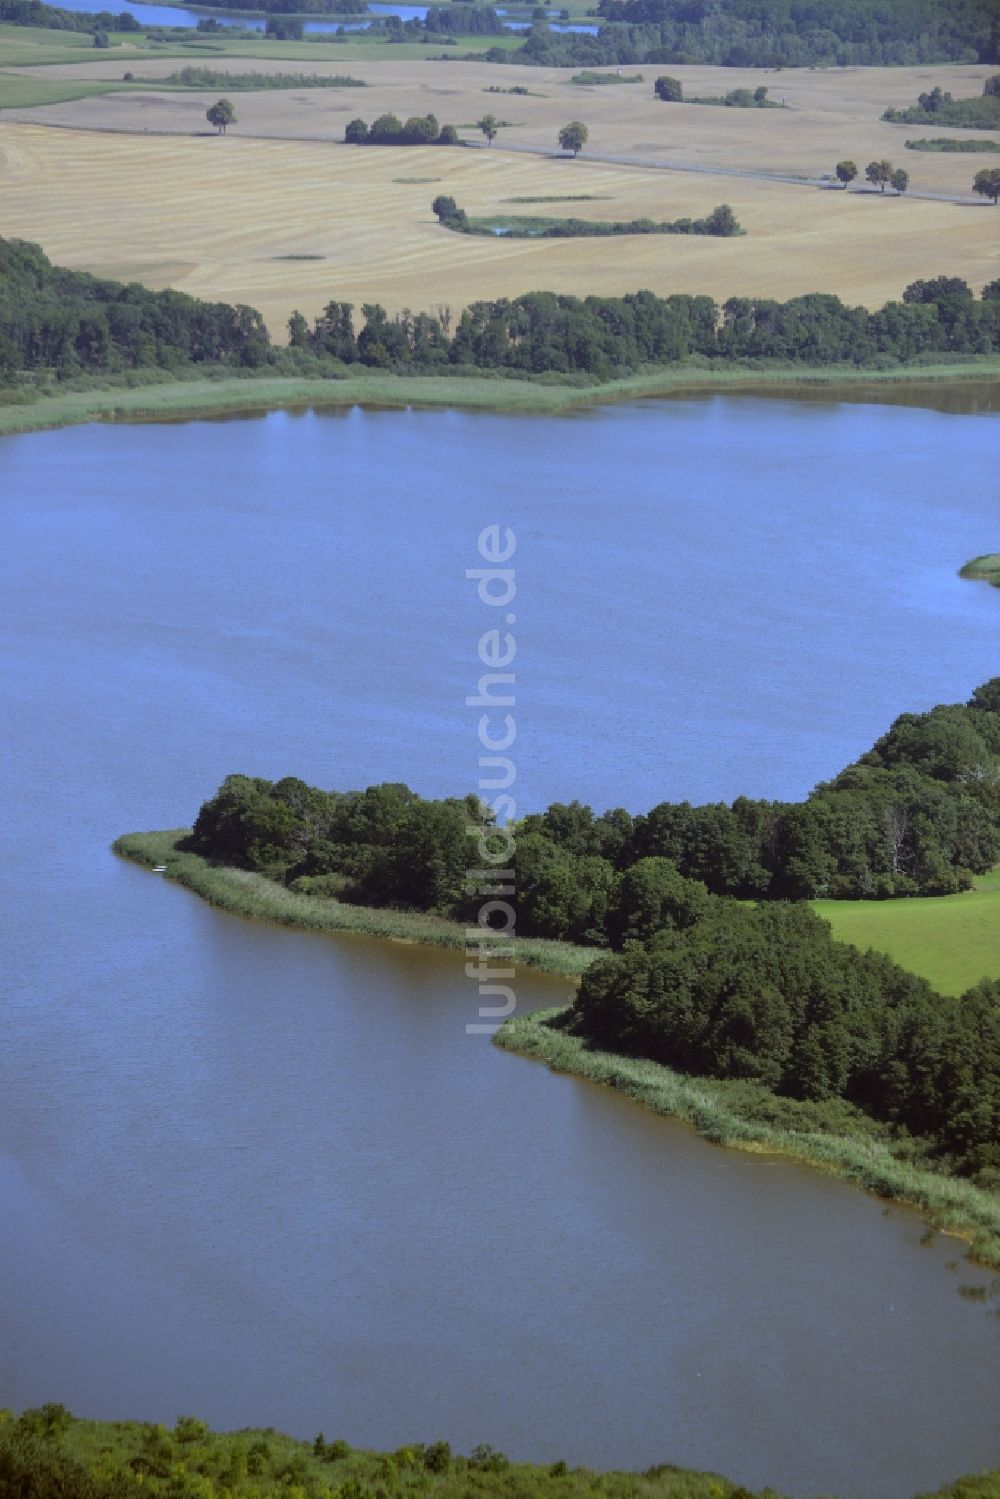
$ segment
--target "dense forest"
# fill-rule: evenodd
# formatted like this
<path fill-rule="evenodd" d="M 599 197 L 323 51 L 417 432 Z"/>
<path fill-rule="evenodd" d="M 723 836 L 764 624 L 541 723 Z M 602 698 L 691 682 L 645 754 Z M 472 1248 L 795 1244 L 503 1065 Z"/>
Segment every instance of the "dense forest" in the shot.
<path fill-rule="evenodd" d="M 901 716 L 862 758 L 797 804 L 738 799 L 732 804 L 663 803 L 638 817 L 620 808 L 597 814 L 579 803 L 555 804 L 516 823 L 511 896 L 518 934 L 569 940 L 610 950 L 585 975 L 572 1020 L 578 1031 L 599 1046 L 652 1058 L 701 1075 L 749 1079 L 796 1098 L 846 1100 L 918 1138 L 953 1169 L 989 1178 L 1000 1169 L 1000 983 L 983 982 L 960 1001 L 936 994 L 927 983 L 875 953 L 864 955 L 832 940 L 829 926 L 799 902 L 818 896 L 883 898 L 959 891 L 1000 860 L 1000 682 L 1000 677 L 977 689 L 969 702 Z M 424 800 L 402 785 L 381 785 L 359 792 L 325 792 L 290 777 L 277 782 L 235 775 L 200 810 L 188 846 L 210 860 L 251 870 L 313 895 L 474 919 L 479 902 L 466 888 L 472 834 L 491 840 L 493 812 L 476 798 Z"/>
<path fill-rule="evenodd" d="M 215 1433 L 193 1416 L 180 1416 L 173 1427 L 141 1422 L 102 1422 L 74 1419 L 62 1405 L 51 1403 L 17 1415 L 0 1410 L 0 1494 L 15 1499 L 122 1499 L 168 1495 L 178 1499 L 377 1499 L 419 1494 L 427 1499 L 755 1499 L 753 1493 L 721 1477 L 664 1465 L 639 1473 L 599 1473 L 557 1461 L 543 1466 L 512 1462 L 487 1444 L 479 1447 L 468 1457 L 453 1454 L 448 1442 L 414 1443 L 384 1454 L 352 1448 L 343 1438 L 327 1441 L 321 1432 L 308 1444 L 270 1429 Z M 986 1474 L 938 1491 L 935 1499 L 991 1499 L 995 1475 Z M 759 1499 L 780 1499 L 770 1488 Z"/>
<path fill-rule="evenodd" d="M 659 296 L 645 290 L 620 297 L 576 297 L 544 292 L 469 305 L 453 327 L 449 312 L 388 314 L 379 304 L 364 304 L 359 328 L 350 303 L 330 302 L 311 327 L 299 312 L 289 320 L 289 347 L 273 346 L 260 314 L 248 306 L 204 302 L 175 291 L 154 292 L 54 266 L 36 245 L 0 238 L 0 388 L 30 387 L 40 379 L 112 376 L 143 370 L 177 372 L 190 368 L 336 376 L 354 366 L 418 373 L 491 371 L 517 376 L 556 374 L 602 380 L 665 365 L 719 360 L 766 367 L 768 363 L 877 368 L 1000 352 L 1000 280 L 991 282 L 977 298 L 963 280 L 941 277 L 911 284 L 901 298 L 874 312 L 846 305 L 833 295 L 817 294 L 780 301 L 733 297 L 719 307 L 710 296 Z"/>
<path fill-rule="evenodd" d="M 738 799 L 731 804 L 662 803 L 640 816 L 619 808 L 597 814 L 579 802 L 558 803 L 517 823 L 518 929 L 524 934 L 615 947 L 631 935 L 656 931 L 656 920 L 637 917 L 632 903 L 644 899 L 637 872 L 666 865 L 714 896 L 783 902 L 825 897 L 882 899 L 958 892 L 1000 861 L 1000 677 L 977 689 L 969 703 L 901 716 L 867 754 L 798 803 Z M 364 904 L 401 906 L 463 917 L 476 909 L 464 893 L 470 827 L 489 822 L 492 814 L 472 797 L 426 801 L 402 785 L 375 786 L 361 792 L 321 791 L 291 777 L 277 782 L 235 775 L 200 809 L 191 846 L 207 857 Z"/>
<path fill-rule="evenodd" d="M 635 936 L 621 951 L 602 956 L 586 970 L 567 1027 L 600 1048 L 658 1061 L 687 1074 L 760 1083 L 780 1096 L 822 1102 L 842 1099 L 914 1139 L 927 1157 L 990 1188 L 1000 1184 L 1000 982 L 985 979 L 961 997 L 945 996 L 877 952 L 862 952 L 831 939 L 829 926 L 804 905 L 774 904 L 755 906 L 711 898 L 699 912 L 688 882 L 673 876 L 675 890 L 661 908 L 666 921 L 655 932 Z M 668 867 L 643 875 L 650 889 L 659 874 L 666 891 Z"/>
<path fill-rule="evenodd" d="M 26 371 L 51 371 L 66 374 L 151 367 L 169 369 L 204 363 L 251 367 L 265 362 L 270 342 L 260 314 L 248 307 L 204 302 L 174 291 L 153 292 L 136 283 L 126 285 L 55 267 L 37 246 L 14 240 L 0 240 L 0 383 Z"/>
<path fill-rule="evenodd" d="M 553 33 L 543 22 L 534 25 L 523 46 L 511 52 L 496 48 L 485 54 L 490 61 L 559 66 L 627 64 L 704 64 L 765 67 L 911 65 L 950 61 L 967 63 L 1000 61 L 1000 20 L 994 0 L 599 0 L 598 13 L 602 23 L 597 36 Z"/>

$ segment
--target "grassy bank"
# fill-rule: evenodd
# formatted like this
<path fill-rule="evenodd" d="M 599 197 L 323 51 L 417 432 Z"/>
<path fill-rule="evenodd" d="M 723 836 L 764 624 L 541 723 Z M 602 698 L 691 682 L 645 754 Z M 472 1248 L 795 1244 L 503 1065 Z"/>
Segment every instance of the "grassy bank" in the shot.
<path fill-rule="evenodd" d="M 984 977 L 1000 979 L 1000 870 L 976 879 L 974 890 L 956 895 L 880 901 L 813 901 L 815 911 L 832 924 L 834 938 L 864 950 L 873 949 L 882 952 L 907 969 L 924 977 L 941 993 L 960 995 Z"/>
<path fill-rule="evenodd" d="M 967 579 L 985 581 L 990 583 L 995 587 L 1000 588 L 1000 553 L 986 554 L 972 560 L 961 569 L 960 576 Z"/>
<path fill-rule="evenodd" d="M 466 924 L 425 913 L 407 912 L 348 904 L 325 898 L 296 893 L 258 874 L 226 866 L 215 865 L 200 856 L 177 847 L 190 833 L 190 828 L 124 835 L 113 844 L 114 853 L 150 869 L 165 865 L 165 875 L 218 907 L 241 917 L 318 932 L 349 933 L 464 950 L 468 945 Z M 517 963 L 567 977 L 577 977 L 596 954 L 595 950 L 576 947 L 569 943 L 533 938 L 518 938 L 515 944 Z"/>
<path fill-rule="evenodd" d="M 977 360 L 890 371 L 789 367 L 768 368 L 680 366 L 604 383 L 562 384 L 489 376 L 402 376 L 370 372 L 327 378 L 258 376 L 170 380 L 133 389 L 118 387 L 59 392 L 22 403 L 0 404 L 0 436 L 96 421 L 185 419 L 290 408 L 355 406 L 450 408 L 544 415 L 553 415 L 596 404 L 689 393 L 739 391 L 777 396 L 820 391 L 832 398 L 858 401 L 903 399 L 934 407 L 949 384 L 1000 383 L 1000 356 Z"/>
<path fill-rule="evenodd" d="M 985 1264 L 1000 1267 L 1000 1198 L 967 1182 L 927 1170 L 895 1155 L 886 1132 L 859 1116 L 856 1134 L 850 1128 L 852 1110 L 844 1109 L 844 1133 L 808 1128 L 810 1106 L 778 1098 L 758 1086 L 686 1076 L 656 1063 L 591 1049 L 586 1042 L 551 1024 L 567 1011 L 545 1010 L 507 1020 L 495 1038 L 498 1045 L 521 1056 L 541 1061 L 555 1071 L 572 1074 L 614 1088 L 656 1113 L 685 1121 L 711 1142 L 742 1149 L 783 1155 L 817 1166 L 882 1198 L 915 1205 L 935 1227 L 966 1240 L 974 1257 Z"/>

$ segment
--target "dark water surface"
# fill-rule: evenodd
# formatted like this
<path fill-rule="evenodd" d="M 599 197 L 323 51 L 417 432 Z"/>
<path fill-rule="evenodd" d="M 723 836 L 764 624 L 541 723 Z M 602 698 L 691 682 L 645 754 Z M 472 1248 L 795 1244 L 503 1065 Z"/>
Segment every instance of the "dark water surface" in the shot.
<path fill-rule="evenodd" d="M 360 412 L 169 426 L 89 427 L 0 441 L 0 609 L 2 613 L 4 1040 L 0 1053 L 0 1407 L 60 1398 L 81 1414 L 165 1420 L 189 1410 L 222 1425 L 265 1424 L 380 1446 L 445 1437 L 462 1450 L 486 1440 L 519 1457 L 601 1465 L 691 1464 L 799 1494 L 903 1495 L 999 1460 L 1000 1322 L 956 1287 L 990 1277 L 963 1264 L 953 1241 L 920 1248 L 921 1222 L 801 1167 L 717 1150 L 609 1094 L 512 1057 L 464 1033 L 478 1000 L 457 956 L 368 940 L 319 938 L 240 923 L 107 853 L 118 831 L 184 823 L 226 772 L 296 773 L 330 787 L 404 778 L 428 795 L 476 785 L 475 640 L 492 621 L 465 579 L 480 528 L 496 521 L 516 530 L 518 784 L 525 809 L 562 796 L 641 809 L 665 797 L 797 796 L 864 748 L 897 712 L 959 698 L 1000 668 L 1000 596 L 955 576 L 962 561 L 997 547 L 996 418 L 889 407 L 718 398 L 641 405 L 558 419 Z M 522 1006 L 559 1001 L 560 982 L 522 974 Z"/>

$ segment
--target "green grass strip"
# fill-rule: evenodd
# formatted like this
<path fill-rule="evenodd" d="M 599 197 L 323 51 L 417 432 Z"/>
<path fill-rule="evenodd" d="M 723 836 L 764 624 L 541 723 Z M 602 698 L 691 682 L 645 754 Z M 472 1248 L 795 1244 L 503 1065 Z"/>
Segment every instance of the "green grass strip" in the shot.
<path fill-rule="evenodd" d="M 241 412 L 365 405 L 459 409 L 550 415 L 596 405 L 639 398 L 734 390 L 772 395 L 814 389 L 838 392 L 840 399 L 877 400 L 879 391 L 905 390 L 914 404 L 934 406 L 943 385 L 1000 380 L 1000 356 L 983 356 L 953 363 L 879 371 L 840 367 L 701 365 L 676 365 L 604 383 L 556 378 L 517 379 L 486 371 L 470 375 L 413 376 L 349 372 L 331 377 L 257 375 L 160 379 L 133 387 L 123 383 L 39 392 L 31 388 L 0 390 L 0 435 L 26 433 L 93 421 L 125 421 L 211 417 Z"/>
<path fill-rule="evenodd" d="M 567 1013 L 565 1009 L 548 1009 L 506 1020 L 495 1039 L 497 1045 L 519 1055 L 544 1062 L 553 1071 L 571 1074 L 613 1088 L 656 1113 L 682 1120 L 711 1142 L 745 1150 L 791 1157 L 818 1167 L 884 1199 L 906 1203 L 918 1208 L 936 1228 L 965 1240 L 973 1257 L 989 1266 L 1000 1267 L 1000 1197 L 963 1180 L 939 1174 L 896 1158 L 881 1139 L 807 1130 L 795 1131 L 750 1118 L 740 1111 L 739 1097 L 747 1092 L 708 1079 L 686 1076 L 658 1063 L 591 1049 L 585 1041 L 551 1024 Z"/>

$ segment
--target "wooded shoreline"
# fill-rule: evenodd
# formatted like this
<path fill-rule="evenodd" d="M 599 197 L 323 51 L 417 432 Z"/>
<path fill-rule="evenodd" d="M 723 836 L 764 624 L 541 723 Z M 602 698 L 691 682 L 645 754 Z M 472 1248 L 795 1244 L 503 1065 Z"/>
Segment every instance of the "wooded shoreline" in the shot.
<path fill-rule="evenodd" d="M 965 1241 L 970 1257 L 985 1265 L 1000 1269 L 1000 1199 L 967 1181 L 923 1168 L 892 1155 L 888 1132 L 838 1135 L 819 1130 L 793 1130 L 760 1117 L 770 1096 L 764 1088 L 750 1090 L 707 1077 L 691 1077 L 654 1062 L 596 1050 L 576 1036 L 547 1024 L 565 1011 L 555 1009 L 511 1018 L 498 1031 L 494 1043 L 507 1051 L 546 1063 L 550 1068 L 615 1088 L 657 1113 L 682 1120 L 712 1143 L 788 1156 L 828 1172 L 879 1197 L 912 1205 L 936 1228 Z M 229 913 L 307 931 L 358 935 L 465 950 L 467 943 L 465 924 L 426 914 L 352 905 L 297 893 L 249 871 L 217 865 L 178 846 L 191 832 L 187 829 L 122 835 L 113 845 L 113 852 L 148 869 L 163 868 L 164 875 Z M 602 951 L 539 938 L 517 938 L 515 961 L 574 981 Z M 785 1116 L 795 1112 L 794 1101 L 781 1100 Z"/>

